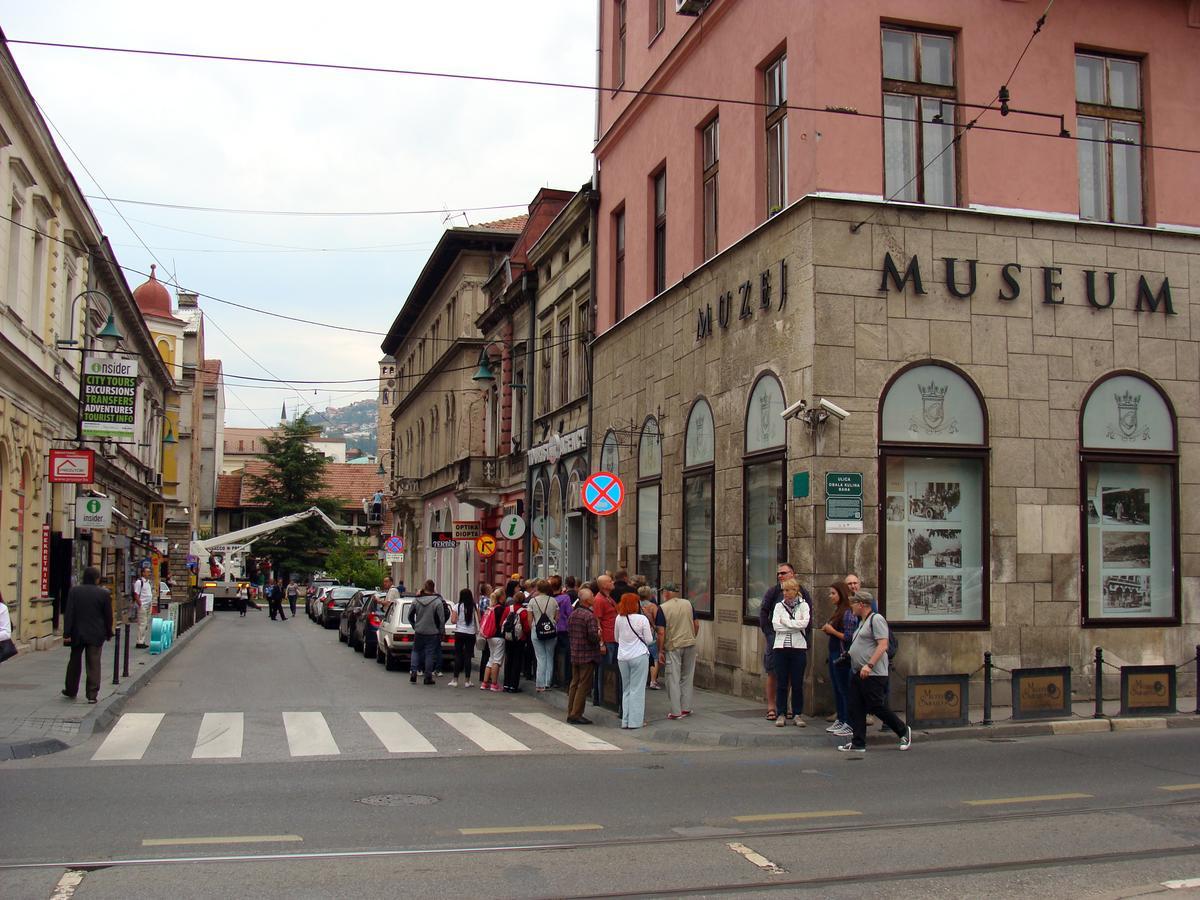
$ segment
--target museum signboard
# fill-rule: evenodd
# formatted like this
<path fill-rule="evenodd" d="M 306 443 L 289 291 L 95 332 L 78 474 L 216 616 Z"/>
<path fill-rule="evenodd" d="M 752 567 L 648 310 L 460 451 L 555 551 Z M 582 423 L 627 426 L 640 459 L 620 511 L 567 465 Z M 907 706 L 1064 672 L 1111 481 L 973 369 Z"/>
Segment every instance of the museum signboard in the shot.
<path fill-rule="evenodd" d="M 969 675 L 962 674 L 909 676 L 907 680 L 907 700 L 906 717 L 908 724 L 914 727 L 939 727 L 964 726 L 969 724 Z"/>
<path fill-rule="evenodd" d="M 1012 719 L 1058 718 L 1071 715 L 1071 671 L 1069 667 L 1045 667 L 1016 669 L 1012 671 Z"/>

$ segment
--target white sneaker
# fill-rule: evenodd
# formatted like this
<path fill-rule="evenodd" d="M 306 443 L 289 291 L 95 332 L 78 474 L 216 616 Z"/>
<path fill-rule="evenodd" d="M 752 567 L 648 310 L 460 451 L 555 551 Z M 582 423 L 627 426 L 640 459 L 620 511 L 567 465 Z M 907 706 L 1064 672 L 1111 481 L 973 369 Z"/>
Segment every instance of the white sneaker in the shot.
<path fill-rule="evenodd" d="M 825 729 L 826 732 L 831 733 L 837 733 L 843 724 L 840 720 L 835 719 L 833 723 Z"/>
<path fill-rule="evenodd" d="M 848 752 L 865 754 L 867 748 L 863 747 L 855 747 L 852 742 L 845 743 L 847 744 L 838 745 L 837 750 L 843 752 Z"/>
<path fill-rule="evenodd" d="M 848 725 L 844 723 L 839 723 L 838 729 L 833 732 L 836 736 L 853 736 L 853 729 Z"/>
<path fill-rule="evenodd" d="M 899 746 L 899 750 L 906 751 L 910 749 L 912 742 L 912 731 L 910 726 L 906 727 L 906 732 L 904 736 L 900 738 Z"/>
<path fill-rule="evenodd" d="M 452 681 L 448 682 L 448 686 L 453 687 L 451 688 L 458 687 L 458 683 L 457 680 L 450 680 Z"/>
<path fill-rule="evenodd" d="M 468 688 L 472 687 L 472 683 L 469 680 L 465 682 L 464 687 Z"/>

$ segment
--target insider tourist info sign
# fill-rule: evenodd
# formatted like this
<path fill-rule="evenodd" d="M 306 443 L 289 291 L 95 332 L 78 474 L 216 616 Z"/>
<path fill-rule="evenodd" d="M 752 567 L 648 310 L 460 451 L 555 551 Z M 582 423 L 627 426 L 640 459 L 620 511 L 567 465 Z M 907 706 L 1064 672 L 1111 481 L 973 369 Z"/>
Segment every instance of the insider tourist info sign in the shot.
<path fill-rule="evenodd" d="M 82 391 L 82 433 L 85 438 L 111 438 L 119 440 L 131 438 L 135 435 L 136 402 L 138 381 L 138 361 L 134 359 L 87 357 L 84 363 Z"/>

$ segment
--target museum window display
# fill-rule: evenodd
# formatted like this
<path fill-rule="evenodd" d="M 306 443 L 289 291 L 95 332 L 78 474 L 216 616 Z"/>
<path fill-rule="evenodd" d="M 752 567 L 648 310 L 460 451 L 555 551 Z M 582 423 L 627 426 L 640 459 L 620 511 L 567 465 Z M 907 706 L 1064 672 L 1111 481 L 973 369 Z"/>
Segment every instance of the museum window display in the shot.
<path fill-rule="evenodd" d="M 698 616 L 708 618 L 713 615 L 713 585 L 714 467 L 714 423 L 711 409 L 707 401 L 702 398 L 696 401 L 689 415 L 684 449 L 683 503 L 683 595 L 691 600 Z"/>
<path fill-rule="evenodd" d="M 743 618 L 748 623 L 757 623 L 762 598 L 767 589 L 776 583 L 776 565 L 787 558 L 785 479 L 786 421 L 781 417 L 785 406 L 781 384 L 774 375 L 768 372 L 760 374 L 751 391 L 745 417 L 745 454 L 743 459 L 744 495 L 744 569 Z"/>
<path fill-rule="evenodd" d="M 638 462 L 636 572 L 646 577 L 652 586 L 659 585 L 660 565 L 660 510 L 662 459 L 660 435 L 657 420 L 649 416 L 644 423 L 639 444 Z"/>

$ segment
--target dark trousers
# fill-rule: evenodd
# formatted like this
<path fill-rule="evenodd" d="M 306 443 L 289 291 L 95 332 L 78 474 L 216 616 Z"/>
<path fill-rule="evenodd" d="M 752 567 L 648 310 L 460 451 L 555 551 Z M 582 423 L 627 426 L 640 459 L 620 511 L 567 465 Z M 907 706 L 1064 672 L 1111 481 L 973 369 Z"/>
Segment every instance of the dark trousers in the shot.
<path fill-rule="evenodd" d="M 471 634 L 455 632 L 454 640 L 455 657 L 454 662 L 454 676 L 456 680 L 460 674 L 465 673 L 466 680 L 470 681 L 475 642 L 475 635 Z"/>
<path fill-rule="evenodd" d="M 276 620 L 276 614 L 278 614 L 280 620 L 286 620 L 281 601 L 276 599 L 271 599 L 269 602 L 269 613 L 272 620 Z"/>
<path fill-rule="evenodd" d="M 796 648 L 776 648 L 773 655 L 774 671 L 776 678 L 776 709 L 779 716 L 791 717 L 802 714 L 804 695 L 804 676 L 806 668 L 807 654 L 806 649 Z M 791 706 L 788 705 L 790 687 Z"/>
<path fill-rule="evenodd" d="M 296 611 L 297 598 L 289 598 L 289 602 L 290 610 L 292 617 L 295 617 Z"/>
<path fill-rule="evenodd" d="M 601 686 L 602 666 L 598 664 L 593 665 L 594 673 L 594 681 L 593 702 L 598 706 L 601 702 Z M 616 657 L 618 649 L 618 643 L 614 640 L 605 644 L 604 662 L 611 666 L 616 666 Z"/>
<path fill-rule="evenodd" d="M 569 638 L 567 632 L 558 632 L 555 651 L 556 665 L 557 671 L 557 659 L 562 658 L 563 683 L 559 683 L 555 677 L 551 686 L 566 687 L 572 682 L 572 667 L 569 644 Z"/>
<path fill-rule="evenodd" d="M 568 705 L 567 716 L 568 720 L 581 718 L 584 712 L 588 693 L 592 686 L 594 675 L 595 663 L 573 663 L 568 696 Z"/>
<path fill-rule="evenodd" d="M 423 672 L 426 678 L 432 679 L 437 664 L 436 655 L 440 648 L 441 635 L 435 634 L 430 635 L 416 634 L 410 660 L 410 673 Z"/>
<path fill-rule="evenodd" d="M 519 689 L 520 679 L 524 666 L 526 647 L 524 640 L 518 642 L 506 640 L 505 645 L 504 678 L 504 688 Z"/>
<path fill-rule="evenodd" d="M 848 724 L 853 728 L 852 745 L 861 749 L 866 746 L 866 717 L 868 713 L 875 715 L 883 724 L 902 738 L 906 733 L 906 725 L 887 705 L 887 679 L 883 676 L 873 676 L 863 679 L 856 672 L 852 672 L 849 688 L 848 704 L 850 720 Z"/>
<path fill-rule="evenodd" d="M 65 687 L 66 693 L 73 697 L 77 695 L 81 673 L 81 668 L 86 653 L 86 674 L 85 693 L 88 700 L 97 698 L 100 686 L 102 645 L 86 645 L 72 642 L 70 649 L 70 656 L 66 672 Z"/>
<path fill-rule="evenodd" d="M 477 642 L 482 645 L 481 656 L 479 666 L 479 670 L 481 674 L 481 678 L 488 666 L 490 658 L 490 651 L 487 639 L 480 635 Z"/>

